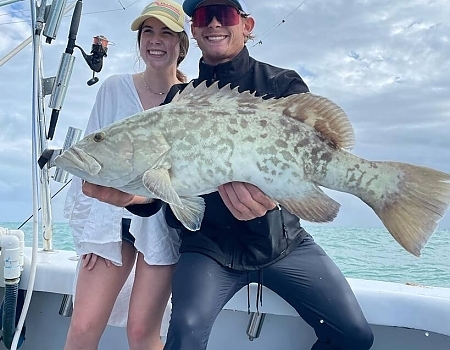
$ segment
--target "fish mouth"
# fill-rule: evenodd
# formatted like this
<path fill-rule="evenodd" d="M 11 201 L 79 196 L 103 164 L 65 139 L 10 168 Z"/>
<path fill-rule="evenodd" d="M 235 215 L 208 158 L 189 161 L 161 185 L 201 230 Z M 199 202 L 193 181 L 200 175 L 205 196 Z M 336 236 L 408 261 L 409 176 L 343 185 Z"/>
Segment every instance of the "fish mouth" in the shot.
<path fill-rule="evenodd" d="M 62 154 L 55 158 L 55 164 L 62 169 L 72 173 L 76 172 L 77 177 L 79 173 L 86 173 L 93 176 L 98 174 L 102 168 L 100 163 L 96 159 L 77 147 L 72 146 L 71 148 L 63 152 Z"/>

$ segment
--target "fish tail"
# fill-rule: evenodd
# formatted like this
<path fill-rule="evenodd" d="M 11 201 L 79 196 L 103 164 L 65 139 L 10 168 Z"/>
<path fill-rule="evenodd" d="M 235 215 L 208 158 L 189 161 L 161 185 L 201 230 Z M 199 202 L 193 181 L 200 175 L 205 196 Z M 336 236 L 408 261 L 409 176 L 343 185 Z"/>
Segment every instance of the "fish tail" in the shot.
<path fill-rule="evenodd" d="M 450 174 L 424 167 L 395 162 L 376 162 L 381 164 L 384 172 L 389 174 L 393 182 L 399 181 L 392 192 L 392 183 L 385 183 L 388 188 L 390 184 L 391 189 L 386 191 L 382 196 L 376 199 L 372 197 L 372 202 L 367 198 L 363 199 L 376 213 L 397 242 L 409 252 L 418 257 L 421 251 L 436 228 L 439 221 L 443 217 L 449 206 L 450 200 Z"/>

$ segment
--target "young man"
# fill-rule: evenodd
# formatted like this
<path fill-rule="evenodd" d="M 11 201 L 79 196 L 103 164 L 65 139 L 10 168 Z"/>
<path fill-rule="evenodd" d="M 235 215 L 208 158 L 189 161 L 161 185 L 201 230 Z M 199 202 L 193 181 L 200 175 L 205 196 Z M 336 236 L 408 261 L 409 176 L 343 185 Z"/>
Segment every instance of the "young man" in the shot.
<path fill-rule="evenodd" d="M 346 350 L 367 350 L 373 345 L 373 334 L 346 279 L 334 263 L 301 226 L 298 218 L 283 208 L 279 208 L 257 188 L 249 184 L 233 182 L 220 187 L 218 192 L 205 195 L 206 211 L 199 231 L 192 232 L 185 229 L 174 216 L 169 207 L 165 207 L 167 224 L 181 230 L 182 244 L 180 249 L 181 255 L 175 271 L 172 287 L 172 312 L 165 350 L 205 350 L 214 320 L 228 300 L 239 290 L 250 282 L 260 282 L 278 294 L 294 307 L 301 317 L 314 328 L 318 339 L 311 350 L 339 349 Z M 296 72 L 257 61 L 250 57 L 245 45 L 254 27 L 254 19 L 250 17 L 243 0 L 184 0 L 183 9 L 192 19 L 192 34 L 202 52 L 202 57 L 199 64 L 199 77 L 193 81 L 195 86 L 205 80 L 209 85 L 218 80 L 219 87 L 230 84 L 242 91 L 249 90 L 257 95 L 278 98 L 309 91 L 307 86 Z M 144 199 L 118 193 L 103 195 L 95 186 L 84 190 L 118 205 L 142 203 Z M 145 205 L 128 206 L 129 210 L 139 215 L 151 215 L 158 209 L 158 202 Z M 169 102 L 176 92 L 185 86 L 177 84 L 172 90 L 165 102 Z"/>

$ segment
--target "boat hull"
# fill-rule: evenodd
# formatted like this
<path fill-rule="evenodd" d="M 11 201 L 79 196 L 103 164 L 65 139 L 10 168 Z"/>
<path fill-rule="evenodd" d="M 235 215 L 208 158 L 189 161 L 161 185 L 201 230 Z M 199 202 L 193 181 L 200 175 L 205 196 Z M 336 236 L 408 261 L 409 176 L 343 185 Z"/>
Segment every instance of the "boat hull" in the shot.
<path fill-rule="evenodd" d="M 406 350 L 450 349 L 450 289 L 406 285 L 394 283 L 348 279 L 374 332 L 375 340 L 372 350 L 385 350 L 389 349 Z M 309 350 L 316 339 L 313 329 L 300 318 L 293 308 L 269 289 L 263 288 L 263 304 L 260 310 L 265 316 L 259 337 L 251 341 L 246 333 L 250 316 L 247 312 L 247 291 L 245 287 L 229 301 L 215 322 L 208 347 L 209 350 L 227 350 L 231 349 L 248 350 L 266 350 L 280 348 L 287 350 Z M 26 339 L 20 350 L 59 350 L 63 348 L 71 317 L 60 316 L 59 312 L 64 296 L 71 293 L 76 269 L 75 252 L 61 251 L 56 253 L 38 253 L 38 265 L 35 286 L 29 311 L 26 320 Z M 99 350 L 122 350 L 128 348 L 125 328 L 108 326 L 102 338 Z M 27 259 L 19 288 L 26 289 L 31 262 Z M 170 310 L 168 306 L 161 336 L 165 340 Z M 256 297 L 256 285 L 250 285 L 251 298 Z M 31 251 L 27 247 L 26 256 L 31 256 Z M 3 297 L 4 288 L 0 288 L 0 297 Z M 4 345 L 0 342 L 0 350 L 4 349 Z"/>

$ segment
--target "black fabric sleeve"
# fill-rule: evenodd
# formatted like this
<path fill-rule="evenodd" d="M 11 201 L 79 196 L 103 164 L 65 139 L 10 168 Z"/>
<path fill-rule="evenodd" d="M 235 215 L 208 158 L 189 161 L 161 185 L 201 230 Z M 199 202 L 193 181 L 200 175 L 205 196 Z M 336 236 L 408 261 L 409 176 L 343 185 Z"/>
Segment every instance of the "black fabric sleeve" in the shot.
<path fill-rule="evenodd" d="M 146 204 L 139 204 L 127 206 L 125 208 L 133 214 L 139 216 L 143 217 L 147 217 L 151 216 L 155 214 L 161 209 L 162 205 L 162 201 L 160 200 L 154 200 L 153 202 Z"/>
<path fill-rule="evenodd" d="M 167 94 L 165 100 L 160 104 L 163 105 L 170 103 L 175 96 L 177 94 L 184 90 L 184 88 L 189 84 L 187 83 L 179 83 L 181 84 L 176 84 L 172 86 Z"/>
<path fill-rule="evenodd" d="M 292 70 L 286 70 L 280 79 L 279 78 L 277 83 L 278 87 L 278 91 L 282 97 L 286 97 L 290 95 L 309 92 L 309 88 L 303 80 L 298 74 L 298 73 Z"/>

